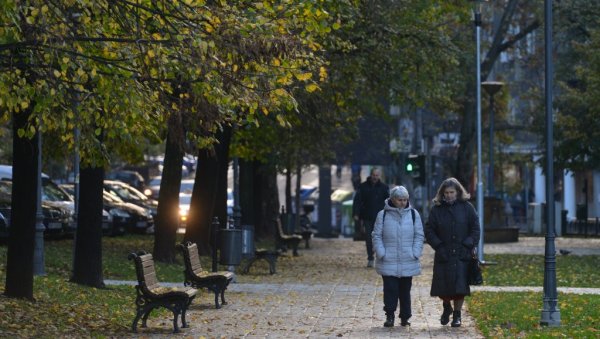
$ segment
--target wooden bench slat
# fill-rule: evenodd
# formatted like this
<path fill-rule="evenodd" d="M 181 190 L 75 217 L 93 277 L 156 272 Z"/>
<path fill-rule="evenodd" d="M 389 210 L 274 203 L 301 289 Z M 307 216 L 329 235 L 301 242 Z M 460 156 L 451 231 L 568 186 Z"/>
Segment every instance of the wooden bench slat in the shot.
<path fill-rule="evenodd" d="M 181 250 L 185 261 L 184 282 L 185 285 L 190 285 L 195 288 L 206 288 L 212 291 L 215 295 L 215 304 L 216 308 L 220 308 L 219 299 L 219 294 L 221 297 L 222 304 L 226 304 L 224 293 L 228 285 L 233 278 L 233 273 L 220 271 L 218 272 L 208 272 L 202 269 L 199 255 L 197 245 L 189 242 L 185 244 L 179 244 L 178 246 Z"/>
<path fill-rule="evenodd" d="M 137 323 L 142 318 L 142 326 L 146 328 L 146 321 L 152 310 L 158 307 L 165 307 L 173 312 L 173 325 L 175 333 L 179 331 L 177 322 L 179 317 L 181 317 L 182 327 L 188 327 L 185 318 L 187 309 L 197 294 L 197 290 L 189 287 L 177 288 L 169 288 L 161 287 L 156 276 L 156 272 L 152 255 L 142 252 L 129 254 L 129 259 L 133 259 L 135 262 L 136 273 L 138 278 L 138 284 L 136 287 L 136 315 L 132 324 L 132 331 L 137 333 Z"/>

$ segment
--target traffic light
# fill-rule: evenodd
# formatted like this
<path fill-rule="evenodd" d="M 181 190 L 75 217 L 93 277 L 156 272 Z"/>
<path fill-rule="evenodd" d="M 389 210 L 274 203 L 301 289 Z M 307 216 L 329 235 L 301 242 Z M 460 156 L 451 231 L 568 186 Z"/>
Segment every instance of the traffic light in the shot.
<path fill-rule="evenodd" d="M 406 174 L 410 176 L 420 184 L 424 185 L 426 180 L 426 176 L 425 155 L 412 155 L 412 154 L 408 156 L 405 169 L 406 169 Z"/>

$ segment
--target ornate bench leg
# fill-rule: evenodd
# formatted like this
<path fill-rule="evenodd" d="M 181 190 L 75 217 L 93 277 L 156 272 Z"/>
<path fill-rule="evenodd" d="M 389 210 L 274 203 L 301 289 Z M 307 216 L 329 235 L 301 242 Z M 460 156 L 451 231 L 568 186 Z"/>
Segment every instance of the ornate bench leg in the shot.
<path fill-rule="evenodd" d="M 270 256 L 268 257 L 269 267 L 269 271 L 271 275 L 275 274 L 276 272 L 276 264 L 277 256 Z"/>
<path fill-rule="evenodd" d="M 295 242 L 292 244 L 293 248 L 293 256 L 299 256 L 298 249 L 299 241 L 297 242 Z"/>
<path fill-rule="evenodd" d="M 186 321 L 186 314 L 188 307 L 191 303 L 193 299 L 193 298 L 194 297 L 190 298 L 186 301 L 182 301 L 182 307 L 181 316 L 182 328 L 186 328 L 189 327 Z"/>
<path fill-rule="evenodd" d="M 173 311 L 173 316 L 174 314 L 173 321 L 173 326 L 174 328 L 173 333 L 179 333 L 179 329 L 177 319 L 178 321 L 178 311 L 174 310 Z"/>
<path fill-rule="evenodd" d="M 137 333 L 137 324 L 140 319 L 142 315 L 143 314 L 141 310 L 138 310 L 132 324 L 132 332 Z"/>
<path fill-rule="evenodd" d="M 227 305 L 227 303 L 225 299 L 224 295 L 226 288 L 227 287 L 223 286 L 220 293 L 221 297 L 221 304 L 223 305 Z"/>
<path fill-rule="evenodd" d="M 216 309 L 220 309 L 221 307 L 221 305 L 219 303 L 219 292 L 218 288 L 216 288 L 212 291 L 214 292 L 215 304 Z"/>

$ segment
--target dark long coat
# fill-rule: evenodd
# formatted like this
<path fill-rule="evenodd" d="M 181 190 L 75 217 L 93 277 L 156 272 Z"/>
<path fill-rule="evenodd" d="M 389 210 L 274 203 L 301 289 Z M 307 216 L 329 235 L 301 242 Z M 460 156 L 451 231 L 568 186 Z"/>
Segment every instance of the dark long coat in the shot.
<path fill-rule="evenodd" d="M 389 187 L 384 183 L 380 181 L 374 184 L 369 177 L 359 186 L 353 201 L 353 216 L 359 216 L 360 219 L 374 222 L 377 216 L 378 212 L 384 208 L 386 199 L 389 198 Z"/>
<path fill-rule="evenodd" d="M 480 235 L 480 228 L 478 216 L 473 206 L 468 201 L 455 201 L 452 205 L 444 202 L 438 205 L 434 205 L 430 213 L 425 232 L 426 239 L 430 246 L 435 250 L 431 296 L 443 296 L 470 295 L 470 289 L 468 283 L 468 265 L 471 258 L 471 250 L 478 244 Z"/>

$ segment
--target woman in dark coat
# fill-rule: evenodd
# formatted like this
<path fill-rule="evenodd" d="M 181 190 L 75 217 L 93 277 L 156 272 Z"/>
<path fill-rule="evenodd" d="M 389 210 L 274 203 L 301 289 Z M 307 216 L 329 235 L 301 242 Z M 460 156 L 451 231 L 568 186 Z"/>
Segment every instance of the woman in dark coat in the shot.
<path fill-rule="evenodd" d="M 449 322 L 449 315 L 453 315 L 451 327 L 461 327 L 461 310 L 465 296 L 470 295 L 470 290 L 468 282 L 468 270 L 472 250 L 478 244 L 480 235 L 480 227 L 478 215 L 473 206 L 467 200 L 471 197 L 456 178 L 448 178 L 442 182 L 433 201 L 434 205 L 430 212 L 425 232 L 426 240 L 435 251 L 432 283 L 430 295 L 440 297 L 443 301 L 443 311 L 440 321 L 443 326 Z M 454 307 L 450 304 L 453 300 Z"/>

